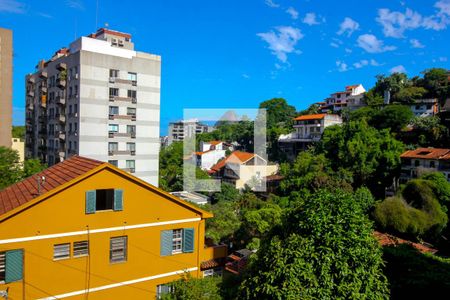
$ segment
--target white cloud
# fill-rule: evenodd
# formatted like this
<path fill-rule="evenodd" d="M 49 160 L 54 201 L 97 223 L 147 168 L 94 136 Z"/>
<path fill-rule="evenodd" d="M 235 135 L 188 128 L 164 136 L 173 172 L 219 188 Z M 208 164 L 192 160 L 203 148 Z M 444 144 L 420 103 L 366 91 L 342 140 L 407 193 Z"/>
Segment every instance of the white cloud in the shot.
<path fill-rule="evenodd" d="M 358 46 L 370 53 L 378 53 L 395 50 L 397 48 L 394 46 L 386 46 L 382 40 L 380 40 L 375 36 L 371 34 L 363 34 L 358 37 L 357 42 Z"/>
<path fill-rule="evenodd" d="M 376 60 L 372 59 L 368 60 L 366 59 L 364 59 L 357 62 L 353 63 L 353 67 L 357 69 L 367 66 L 379 66 L 382 64 L 379 64 Z"/>
<path fill-rule="evenodd" d="M 422 44 L 421 43 L 419 40 L 415 39 L 411 39 L 410 41 L 411 47 L 416 48 L 423 48 L 426 47 Z"/>
<path fill-rule="evenodd" d="M 339 61 L 336 61 L 336 66 L 338 67 L 338 71 L 341 72 L 345 72 L 349 70 L 348 67 L 348 66 L 345 62 L 341 61 L 337 60 Z"/>
<path fill-rule="evenodd" d="M 404 66 L 403 65 L 400 65 L 396 66 L 390 69 L 389 71 L 391 74 L 394 73 L 405 73 L 407 72 Z"/>
<path fill-rule="evenodd" d="M 251 78 L 250 77 L 248 74 L 244 73 L 242 75 L 243 78 L 247 79 Z"/>
<path fill-rule="evenodd" d="M 72 8 L 80 10 L 84 10 L 84 5 L 82 1 L 80 0 L 66 0 L 66 5 Z"/>
<path fill-rule="evenodd" d="M 348 17 L 347 16 L 341 24 L 340 23 L 340 28 L 337 34 L 341 35 L 345 33 L 347 33 L 347 36 L 350 37 L 354 31 L 358 30 L 359 28 L 359 23 Z"/>
<path fill-rule="evenodd" d="M 331 42 L 330 45 L 331 46 L 335 48 L 339 48 L 339 45 L 337 43 L 333 42 Z"/>
<path fill-rule="evenodd" d="M 287 62 L 287 54 L 294 53 L 302 53 L 298 50 L 295 47 L 298 41 L 303 38 L 304 35 L 301 33 L 300 29 L 289 26 L 279 26 L 275 27 L 276 31 L 272 31 L 264 33 L 258 33 L 257 35 L 263 40 L 268 43 L 268 47 L 277 58 L 284 63 Z"/>
<path fill-rule="evenodd" d="M 419 13 L 407 8 L 404 13 L 397 11 L 391 11 L 385 8 L 378 11 L 378 16 L 375 20 L 382 25 L 384 34 L 387 37 L 402 38 L 406 30 L 411 30 L 421 28 L 429 29 L 439 31 L 447 28 L 450 24 L 450 0 L 440 0 L 433 5 L 436 9 L 436 13 L 428 16 L 423 16 Z"/>
<path fill-rule="evenodd" d="M 291 14 L 291 18 L 295 20 L 296 19 L 298 19 L 299 14 L 297 10 L 295 8 L 291 7 L 289 7 L 286 11 L 290 16 Z"/>
<path fill-rule="evenodd" d="M 378 12 L 377 22 L 381 24 L 383 28 L 383 32 L 386 37 L 402 38 L 405 30 L 415 29 L 421 26 L 422 22 L 422 17 L 419 13 L 415 12 L 408 8 L 407 8 L 404 14 L 397 11 L 392 11 L 392 12 L 388 9 L 379 9 Z"/>
<path fill-rule="evenodd" d="M 352 54 L 352 49 L 348 48 L 345 48 L 345 52 L 350 54 L 351 52 Z"/>
<path fill-rule="evenodd" d="M 269 6 L 270 7 L 276 8 L 280 6 L 280 5 L 273 2 L 273 0 L 265 0 L 265 4 Z"/>
<path fill-rule="evenodd" d="M 0 12 L 12 13 L 21 14 L 25 13 L 25 4 L 22 3 L 15 0 L 0 0 Z"/>
<path fill-rule="evenodd" d="M 321 23 L 318 21 L 315 13 L 307 13 L 303 19 L 302 22 L 310 26 L 317 25 Z"/>

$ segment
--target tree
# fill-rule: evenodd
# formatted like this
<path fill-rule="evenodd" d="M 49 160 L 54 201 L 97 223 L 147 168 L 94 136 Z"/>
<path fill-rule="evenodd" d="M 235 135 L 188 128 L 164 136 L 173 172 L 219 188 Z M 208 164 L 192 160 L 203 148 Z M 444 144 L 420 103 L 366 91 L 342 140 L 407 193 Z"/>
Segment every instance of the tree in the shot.
<path fill-rule="evenodd" d="M 0 146 L 0 175 L 1 173 L 0 182 L 0 189 L 3 189 L 12 184 L 22 179 L 23 175 L 19 158 L 18 152 L 9 148 Z"/>
<path fill-rule="evenodd" d="M 391 99 L 394 99 L 396 94 L 406 87 L 411 86 L 411 83 L 408 78 L 406 74 L 402 73 L 394 73 L 389 76 L 379 75 L 376 76 L 377 80 L 373 89 L 375 94 L 380 96 L 384 96 L 385 91 L 389 91 L 391 95 Z"/>
<path fill-rule="evenodd" d="M 428 91 L 425 88 L 421 87 L 413 86 L 409 86 L 411 87 L 406 87 L 398 91 L 393 98 L 393 102 L 396 102 L 406 104 L 411 104 L 415 102 L 416 100 L 423 99 L 424 95 L 426 95 Z"/>
<path fill-rule="evenodd" d="M 410 135 L 405 138 L 410 144 L 414 144 L 419 145 L 423 147 L 433 146 L 434 147 L 446 147 L 450 146 L 449 139 L 449 132 L 447 127 L 441 124 L 440 118 L 435 116 L 430 116 L 428 117 L 416 117 L 412 119 L 411 124 L 413 130 Z"/>
<path fill-rule="evenodd" d="M 337 190 L 332 193 L 322 190 L 304 200 L 301 206 L 290 212 L 281 225 L 273 229 L 267 238 L 262 241 L 261 247 L 252 263 L 248 273 L 240 288 L 240 298 L 246 299 L 388 299 L 389 293 L 386 279 L 382 271 L 383 263 L 379 244 L 373 236 L 371 223 L 360 206 L 351 194 Z"/>
<path fill-rule="evenodd" d="M 394 139 L 388 130 L 378 130 L 369 126 L 364 120 L 357 122 L 351 121 L 341 126 L 330 126 L 326 128 L 316 150 L 316 154 L 323 154 L 330 163 L 333 170 L 336 171 L 344 169 L 352 173 L 353 181 L 353 187 L 356 188 L 363 186 L 367 186 L 377 198 L 379 196 L 384 196 L 384 188 L 391 185 L 394 177 L 398 176 L 400 171 L 400 154 L 403 153 L 404 145 L 400 142 Z"/>
<path fill-rule="evenodd" d="M 160 165 L 159 180 L 161 188 L 167 191 L 179 191 L 183 189 L 183 176 L 182 178 L 183 170 L 183 142 L 174 142 L 169 146 L 161 149 L 160 154 Z"/>
<path fill-rule="evenodd" d="M 44 164 L 38 159 L 28 159 L 24 161 L 23 170 L 23 177 L 25 178 L 33 175 L 42 171 L 48 167 Z"/>
<path fill-rule="evenodd" d="M 12 137 L 15 138 L 20 138 L 22 140 L 26 139 L 25 138 L 25 126 L 13 126 L 12 129 Z"/>
<path fill-rule="evenodd" d="M 422 82 L 422 86 L 428 91 L 427 98 L 437 98 L 443 103 L 446 99 L 450 97 L 450 88 L 448 72 L 446 69 L 438 68 L 434 68 L 423 71 L 424 76 Z"/>
<path fill-rule="evenodd" d="M 219 277 L 211 276 L 203 278 L 193 278 L 189 273 L 185 273 L 180 280 L 175 281 L 170 284 L 172 292 L 168 294 L 163 294 L 161 299 L 166 300 L 218 300 L 222 299 L 220 292 L 220 286 L 221 278 Z"/>
<path fill-rule="evenodd" d="M 389 105 L 384 108 L 374 115 L 368 123 L 372 126 L 378 129 L 389 129 L 391 132 L 396 133 L 400 132 L 405 126 L 409 124 L 414 115 L 409 107 L 404 105 Z"/>
<path fill-rule="evenodd" d="M 212 211 L 214 218 L 206 219 L 206 236 L 212 239 L 215 243 L 224 242 L 228 242 L 233 241 L 235 233 L 241 226 L 241 219 L 240 221 L 237 205 L 235 201 L 220 201 L 215 204 L 210 206 L 206 206 L 206 209 Z"/>
<path fill-rule="evenodd" d="M 260 109 L 267 109 L 267 128 L 272 128 L 280 126 L 280 124 L 290 129 L 292 123 L 292 119 L 296 116 L 296 110 L 294 106 L 289 105 L 285 99 L 281 98 L 273 98 L 273 99 L 262 102 L 259 106 Z"/>
<path fill-rule="evenodd" d="M 384 99 L 383 94 L 380 94 L 376 92 L 374 88 L 371 89 L 365 93 L 363 100 L 368 106 L 379 106 L 383 105 L 384 101 Z"/>

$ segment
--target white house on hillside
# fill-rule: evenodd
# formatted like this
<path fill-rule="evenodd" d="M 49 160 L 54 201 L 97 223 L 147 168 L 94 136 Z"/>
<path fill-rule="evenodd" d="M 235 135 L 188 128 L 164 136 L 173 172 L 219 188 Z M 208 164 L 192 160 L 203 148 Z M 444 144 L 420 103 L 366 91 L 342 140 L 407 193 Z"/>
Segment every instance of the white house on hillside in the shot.
<path fill-rule="evenodd" d="M 208 142 L 200 142 L 200 152 L 195 152 L 197 166 L 204 170 L 210 170 L 212 166 L 216 164 L 221 159 L 225 158 L 226 154 L 226 150 L 233 151 L 233 146 L 230 145 L 221 141 L 210 141 Z"/>
<path fill-rule="evenodd" d="M 321 106 L 320 108 L 322 112 L 330 112 L 328 111 L 336 112 L 340 111 L 344 108 L 348 107 L 351 111 L 366 105 L 363 101 L 364 94 L 366 91 L 362 84 L 354 85 L 346 86 L 345 91 L 341 91 L 333 93 L 330 97 L 325 100 L 325 103 L 320 102 Z"/>

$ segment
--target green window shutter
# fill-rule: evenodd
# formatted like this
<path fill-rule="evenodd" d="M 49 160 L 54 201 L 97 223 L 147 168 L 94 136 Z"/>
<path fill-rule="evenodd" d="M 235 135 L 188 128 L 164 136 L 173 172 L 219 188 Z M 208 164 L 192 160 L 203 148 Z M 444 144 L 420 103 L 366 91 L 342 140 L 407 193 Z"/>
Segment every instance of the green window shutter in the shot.
<path fill-rule="evenodd" d="M 121 189 L 115 189 L 114 192 L 114 211 L 122 211 L 123 209 L 123 190 Z"/>
<path fill-rule="evenodd" d="M 6 264 L 5 273 L 5 283 L 8 283 L 20 280 L 22 280 L 23 276 L 23 250 L 13 250 L 11 251 L 7 251 L 5 257 Z"/>
<path fill-rule="evenodd" d="M 86 191 L 86 214 L 91 214 L 95 213 L 96 209 L 96 191 L 94 190 L 90 191 Z"/>
<path fill-rule="evenodd" d="M 185 228 L 187 229 L 183 229 L 183 252 L 193 252 L 194 250 L 194 228 Z"/>
<path fill-rule="evenodd" d="M 160 252 L 161 256 L 165 256 L 172 255 L 173 239 L 173 234 L 172 230 L 163 230 L 165 231 L 161 231 L 161 242 L 160 240 L 161 245 Z"/>

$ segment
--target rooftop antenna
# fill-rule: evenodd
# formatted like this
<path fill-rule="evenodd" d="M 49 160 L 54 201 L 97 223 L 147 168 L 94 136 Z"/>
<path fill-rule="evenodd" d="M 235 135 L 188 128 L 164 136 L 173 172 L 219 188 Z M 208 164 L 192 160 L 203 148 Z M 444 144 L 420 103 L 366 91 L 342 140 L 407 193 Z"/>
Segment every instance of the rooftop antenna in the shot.
<path fill-rule="evenodd" d="M 45 176 L 38 176 L 37 179 L 38 192 L 38 196 L 41 195 L 41 188 L 45 183 L 46 179 Z"/>
<path fill-rule="evenodd" d="M 95 28 L 95 32 L 98 28 L 98 14 L 99 4 L 99 0 L 97 0 L 96 3 L 96 13 Z"/>

